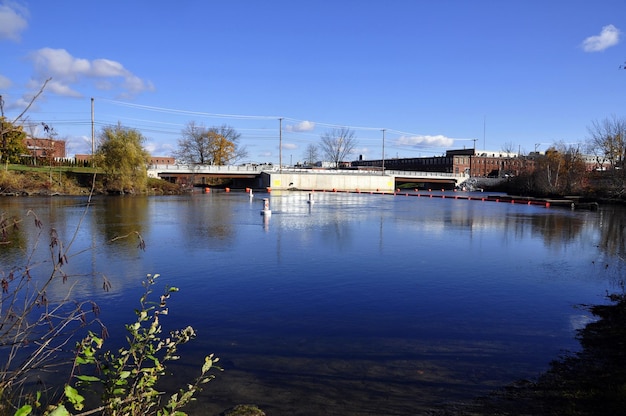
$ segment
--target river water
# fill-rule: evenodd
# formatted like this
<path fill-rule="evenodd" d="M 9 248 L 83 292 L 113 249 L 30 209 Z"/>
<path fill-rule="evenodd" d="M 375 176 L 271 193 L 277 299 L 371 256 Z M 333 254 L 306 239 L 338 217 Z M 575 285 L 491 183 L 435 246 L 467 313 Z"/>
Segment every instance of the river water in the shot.
<path fill-rule="evenodd" d="M 561 208 L 447 198 L 337 193 L 275 192 L 251 196 L 238 192 L 179 196 L 97 198 L 87 210 L 84 198 L 3 198 L 0 207 L 6 215 L 26 219 L 10 245 L 0 246 L 0 268 L 4 274 L 12 267 L 49 258 L 47 243 L 37 245 L 37 230 L 28 211 L 35 212 L 44 224 L 43 240 L 52 226 L 71 253 L 65 267 L 77 298 L 96 300 L 110 333 L 109 348 L 114 349 L 124 339 L 123 323 L 133 322 L 146 274 L 160 274 L 157 286 L 175 286 L 180 289 L 169 302 L 170 312 L 162 324 L 171 329 L 192 325 L 199 336 L 181 350 L 182 360 L 173 368 L 172 384 L 183 384 L 197 374 L 205 354 L 216 353 L 224 370 L 200 395 L 190 414 L 215 415 L 239 403 L 256 403 L 270 415 L 412 415 L 453 402 L 467 400 L 518 379 L 536 377 L 565 351 L 576 351 L 575 331 L 591 319 L 578 305 L 604 303 L 606 293 L 622 289 L 625 214 L 620 207 L 604 207 L 597 211 L 573 211 Z M 52 299 L 63 296 L 68 286 L 60 283 L 47 295 Z M 263 198 L 269 198 L 272 216 L 262 216 Z M 112 284 L 108 293 L 102 290 L 103 275 Z M 139 248 L 140 235 L 147 249 Z"/>

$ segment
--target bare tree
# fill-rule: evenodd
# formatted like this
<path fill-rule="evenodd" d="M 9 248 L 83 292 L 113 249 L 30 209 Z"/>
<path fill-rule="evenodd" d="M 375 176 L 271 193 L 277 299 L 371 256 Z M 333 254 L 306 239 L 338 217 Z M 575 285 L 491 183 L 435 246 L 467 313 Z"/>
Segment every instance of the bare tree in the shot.
<path fill-rule="evenodd" d="M 626 173 L 625 169 L 626 155 L 626 119 L 614 115 L 610 118 L 606 118 L 600 121 L 593 121 L 592 125 L 588 128 L 587 151 L 595 156 L 599 166 L 604 170 L 604 164 L 607 164 L 607 178 L 610 179 L 612 191 L 621 195 L 624 191 L 624 187 L 626 184 Z"/>
<path fill-rule="evenodd" d="M 182 138 L 178 140 L 178 149 L 174 155 L 181 161 L 188 163 L 203 165 L 222 165 L 233 164 L 247 156 L 247 150 L 243 147 L 239 146 L 238 142 L 240 135 L 232 127 L 225 125 L 207 128 L 192 121 L 186 127 L 182 132 Z"/>
<path fill-rule="evenodd" d="M 335 168 L 338 168 L 340 163 L 354 150 L 357 145 L 354 131 L 345 127 L 341 127 L 325 132 L 321 137 L 321 150 L 325 158 L 332 163 Z"/>
<path fill-rule="evenodd" d="M 183 162 L 201 164 L 207 164 L 210 160 L 210 151 L 208 143 L 208 140 L 205 140 L 206 130 L 203 126 L 198 126 L 195 122 L 190 121 L 182 132 L 182 138 L 178 140 L 178 150 L 174 153 L 177 159 Z"/>
<path fill-rule="evenodd" d="M 604 158 L 609 164 L 612 169 L 616 167 L 622 167 L 626 157 L 626 119 L 619 118 L 614 115 L 610 118 L 606 118 L 600 121 L 593 121 L 591 126 L 587 129 L 589 135 L 587 145 L 588 151 L 597 156 Z"/>
<path fill-rule="evenodd" d="M 513 142 L 509 141 L 510 142 L 506 142 L 503 144 L 501 149 L 503 153 L 507 153 L 508 155 L 512 155 L 510 154 L 515 153 L 515 146 Z"/>
<path fill-rule="evenodd" d="M 318 160 L 319 162 L 319 150 L 317 146 L 313 144 L 309 144 L 305 150 L 304 157 L 305 164 L 310 165 L 314 165 Z"/>

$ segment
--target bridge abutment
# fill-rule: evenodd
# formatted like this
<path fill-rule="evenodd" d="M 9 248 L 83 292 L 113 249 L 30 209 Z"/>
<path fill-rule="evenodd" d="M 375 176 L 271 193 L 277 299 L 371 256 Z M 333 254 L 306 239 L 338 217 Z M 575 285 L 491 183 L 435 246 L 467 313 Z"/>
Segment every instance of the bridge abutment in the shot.
<path fill-rule="evenodd" d="M 386 175 L 351 175 L 343 173 L 342 174 L 298 173 L 267 173 L 263 172 L 262 176 L 265 187 L 278 190 L 285 190 L 292 189 L 330 191 L 334 190 L 349 191 L 359 190 L 364 191 L 371 191 L 392 192 L 395 186 L 394 177 Z"/>

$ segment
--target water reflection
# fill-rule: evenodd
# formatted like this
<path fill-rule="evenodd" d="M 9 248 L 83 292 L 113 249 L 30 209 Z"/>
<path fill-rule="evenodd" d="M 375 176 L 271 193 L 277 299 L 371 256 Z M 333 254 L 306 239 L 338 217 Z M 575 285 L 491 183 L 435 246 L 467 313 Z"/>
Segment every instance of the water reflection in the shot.
<path fill-rule="evenodd" d="M 620 255 L 624 257 L 626 253 L 626 216 L 622 207 L 614 206 L 604 208 L 600 211 L 597 220 L 597 224 L 601 234 L 599 243 L 602 249 L 609 255 Z"/>
<path fill-rule="evenodd" d="M 391 401 L 402 415 L 414 405 L 417 394 L 425 401 L 481 393 L 505 380 L 535 374 L 563 349 L 575 347 L 573 328 L 588 319 L 572 305 L 592 302 L 612 284 L 606 273 L 617 267 L 614 256 L 623 252 L 623 209 L 583 212 L 514 204 L 405 196 L 334 193 L 315 193 L 312 205 L 306 192 L 275 192 L 251 198 L 243 193 L 201 194 L 170 197 L 103 198 L 90 207 L 76 236 L 73 250 L 92 249 L 72 259 L 68 266 L 76 275 L 106 273 L 113 283 L 111 293 L 103 294 L 97 279 L 85 279 L 77 294 L 107 301 L 104 311 L 110 327 L 129 320 L 121 311 L 132 311 L 140 283 L 146 273 L 161 273 L 161 282 L 182 288 L 172 302 L 168 325 L 192 324 L 200 335 L 190 350 L 194 359 L 213 351 L 225 360 L 225 384 L 210 386 L 225 407 L 232 401 L 268 403 L 278 415 L 306 405 L 322 413 L 341 408 L 384 410 Z M 45 202 L 23 198 L 17 212 L 33 208 L 45 212 L 44 223 L 60 230 L 66 238 L 73 238 L 85 210 L 62 199 Z M 147 251 L 139 250 L 135 239 L 107 241 L 137 232 L 145 238 Z M 270 198 L 272 216 L 262 217 L 263 197 Z M 22 230 L 28 240 L 34 235 L 30 225 Z M 8 259 L 0 252 L 0 265 Z M 284 401 L 287 396 L 296 399 L 290 404 Z M 327 397 L 315 397 L 322 390 Z"/>
<path fill-rule="evenodd" d="M 11 215 L 0 211 L 0 252 L 4 256 L 6 256 L 7 262 L 14 262 L 19 258 L 19 254 L 25 249 L 27 240 L 23 228 L 24 226 L 23 219 L 15 215 Z"/>
<path fill-rule="evenodd" d="M 91 215 L 92 224 L 101 240 L 108 242 L 117 242 L 115 250 L 108 252 L 112 255 L 118 255 L 122 252 L 136 253 L 136 249 L 140 249 L 139 244 L 139 236 L 143 235 L 149 232 L 149 228 L 151 223 L 148 217 L 149 213 L 149 200 L 145 198 L 111 197 L 109 198 L 101 198 L 96 201 L 97 207 L 95 210 L 99 215 Z"/>

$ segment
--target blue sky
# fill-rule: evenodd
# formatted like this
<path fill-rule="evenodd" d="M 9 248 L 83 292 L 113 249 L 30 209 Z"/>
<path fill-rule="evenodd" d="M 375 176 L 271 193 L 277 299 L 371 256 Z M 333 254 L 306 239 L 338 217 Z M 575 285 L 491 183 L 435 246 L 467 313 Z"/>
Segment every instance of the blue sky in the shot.
<path fill-rule="evenodd" d="M 91 97 L 94 101 L 95 129 L 117 123 L 140 130 L 147 139 L 146 146 L 153 155 L 171 156 L 186 124 L 192 121 L 209 127 L 227 124 L 239 131 L 250 162 L 279 162 L 279 118 L 282 118 L 282 161 L 286 164 L 302 161 L 307 145 L 319 143 L 321 134 L 341 125 L 354 129 L 358 144 L 353 158 L 381 159 L 383 131 L 386 158 L 440 155 L 452 147 L 500 150 L 508 144 L 523 152 L 543 150 L 555 142 L 584 143 L 592 121 L 626 114 L 626 71 L 618 68 L 626 62 L 624 35 L 626 28 L 626 1 L 516 0 L 505 1 L 349 0 L 286 1 L 270 0 L 191 1 L 123 0 L 0 1 L 0 91 L 8 118 L 16 117 L 47 78 L 53 78 L 27 115 L 37 135 L 43 135 L 40 123 L 45 122 L 67 141 L 68 154 L 91 152 Z"/>

